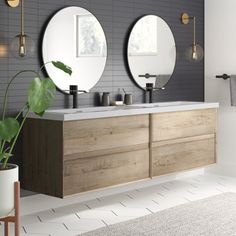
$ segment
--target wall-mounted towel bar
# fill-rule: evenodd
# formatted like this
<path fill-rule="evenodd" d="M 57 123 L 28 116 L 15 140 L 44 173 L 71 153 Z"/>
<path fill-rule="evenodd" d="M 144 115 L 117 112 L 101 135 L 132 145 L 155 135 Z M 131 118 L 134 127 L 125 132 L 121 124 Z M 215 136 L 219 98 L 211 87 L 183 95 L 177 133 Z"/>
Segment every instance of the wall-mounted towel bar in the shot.
<path fill-rule="evenodd" d="M 216 78 L 221 78 L 225 80 L 229 79 L 230 77 L 230 75 L 224 74 L 222 75 L 216 75 Z"/>
<path fill-rule="evenodd" d="M 216 75 L 216 78 L 221 78 L 225 80 L 230 79 L 229 83 L 230 85 L 230 94 L 231 102 L 231 106 L 236 106 L 236 74 L 228 75 L 229 74 L 224 74 L 222 75 Z"/>

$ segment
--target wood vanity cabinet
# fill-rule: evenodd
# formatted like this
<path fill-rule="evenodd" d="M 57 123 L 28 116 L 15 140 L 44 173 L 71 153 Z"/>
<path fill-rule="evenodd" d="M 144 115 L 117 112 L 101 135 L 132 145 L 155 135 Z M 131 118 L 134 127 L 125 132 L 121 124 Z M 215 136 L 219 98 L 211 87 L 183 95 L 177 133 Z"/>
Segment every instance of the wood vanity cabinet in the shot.
<path fill-rule="evenodd" d="M 63 122 L 59 121 L 36 119 L 28 119 L 24 128 L 24 143 L 23 164 L 24 168 L 23 175 L 23 184 L 26 189 L 59 197 L 63 197 L 82 192 L 109 186 L 128 182 L 148 178 L 149 176 L 149 115 L 138 115 L 136 116 L 128 116 L 109 118 L 103 118 L 87 120 L 67 121 Z"/>
<path fill-rule="evenodd" d="M 150 137 L 150 160 L 151 162 L 150 167 L 151 176 L 157 176 L 204 166 L 212 164 L 216 162 L 216 138 L 217 116 L 217 109 L 198 109 L 200 110 L 183 111 L 163 113 L 151 114 L 151 123 L 150 128 L 151 132 Z"/>
<path fill-rule="evenodd" d="M 23 187 L 28 190 L 59 197 L 63 197 L 82 192 L 157 176 L 209 165 L 216 162 L 216 146 L 217 108 L 172 112 L 105 118 L 101 118 L 82 120 L 62 121 L 28 118 L 24 128 L 23 167 Z"/>

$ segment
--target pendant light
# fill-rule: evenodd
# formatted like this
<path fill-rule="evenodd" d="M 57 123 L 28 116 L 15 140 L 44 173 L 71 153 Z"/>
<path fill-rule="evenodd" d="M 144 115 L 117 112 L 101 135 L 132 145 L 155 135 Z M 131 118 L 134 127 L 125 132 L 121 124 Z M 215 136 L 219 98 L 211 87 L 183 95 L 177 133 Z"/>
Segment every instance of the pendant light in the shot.
<path fill-rule="evenodd" d="M 24 15 L 24 0 L 7 0 L 8 5 L 11 7 L 16 7 L 20 5 L 21 5 L 21 11 L 20 30 L 20 34 L 16 35 L 10 44 L 10 50 L 11 52 L 15 57 L 26 58 L 33 56 L 35 48 L 35 46 L 34 42 L 29 36 L 25 34 Z"/>
<path fill-rule="evenodd" d="M 194 62 L 199 62 L 203 59 L 204 53 L 203 49 L 200 45 L 196 43 L 196 17 L 194 16 L 190 16 L 186 13 L 182 13 L 181 18 L 181 22 L 186 25 L 189 24 L 190 20 L 194 21 L 193 22 L 193 42 L 191 47 L 188 51 L 187 53 L 188 59 L 189 59 Z"/>

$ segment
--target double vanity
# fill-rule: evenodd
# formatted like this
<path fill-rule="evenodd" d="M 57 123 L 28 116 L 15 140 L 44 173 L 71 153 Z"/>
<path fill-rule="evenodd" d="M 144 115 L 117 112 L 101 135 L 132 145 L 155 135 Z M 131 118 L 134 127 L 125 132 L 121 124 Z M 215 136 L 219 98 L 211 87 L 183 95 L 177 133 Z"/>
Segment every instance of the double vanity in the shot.
<path fill-rule="evenodd" d="M 24 188 L 30 190 L 58 197 L 64 197 L 83 192 L 115 185 L 164 175 L 206 166 L 216 162 L 216 149 L 217 103 L 189 102 L 163 102 L 165 103 L 137 104 L 126 106 L 93 107 L 89 108 L 53 110 L 47 111 L 43 118 L 36 117 L 32 112 L 28 118 L 24 129 L 23 178 Z"/>
<path fill-rule="evenodd" d="M 216 136 L 217 110 L 218 104 L 197 102 L 178 102 L 172 102 L 128 105 L 124 106 L 93 107 L 74 109 L 49 110 L 41 118 L 31 113 L 24 127 L 23 164 L 23 185 L 25 189 L 58 197 L 63 197 L 83 192 L 115 185 L 159 176 L 209 165 L 216 162 Z M 44 33 L 42 45 L 42 55 L 47 73 L 60 91 L 66 94 L 71 94 L 71 87 L 79 89 L 72 92 L 76 95 L 82 91 L 90 92 L 99 81 L 105 68 L 108 54 L 108 48 L 105 33 L 100 22 L 91 12 L 83 8 L 73 6 L 61 9 L 51 18 Z M 174 72 L 176 61 L 176 45 L 173 33 L 166 21 L 160 17 L 153 15 L 146 15 L 139 17 L 128 34 L 126 56 L 128 66 L 127 70 L 137 86 L 149 93 L 149 102 L 153 102 L 153 92 L 167 88 L 168 95 L 168 83 Z M 54 68 L 48 61 L 61 61 L 72 68 L 72 72 L 70 76 Z M 106 90 L 114 92 L 116 88 L 108 88 L 104 85 L 102 93 L 109 94 Z M 122 86 L 124 93 L 129 92 L 127 88 Z M 196 55 L 196 51 L 192 50 L 192 54 Z M 117 97 L 116 94 L 112 94 L 112 98 Z M 62 36 L 61 32 L 62 26 L 64 31 Z M 141 97 L 134 99 L 141 101 Z M 76 104 L 78 98 L 74 97 Z"/>

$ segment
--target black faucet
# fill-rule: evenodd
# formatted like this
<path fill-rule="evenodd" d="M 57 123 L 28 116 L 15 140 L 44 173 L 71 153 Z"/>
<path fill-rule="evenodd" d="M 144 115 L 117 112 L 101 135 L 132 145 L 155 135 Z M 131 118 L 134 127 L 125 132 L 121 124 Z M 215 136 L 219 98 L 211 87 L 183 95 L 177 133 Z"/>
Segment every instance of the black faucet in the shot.
<path fill-rule="evenodd" d="M 146 92 L 150 93 L 149 94 L 149 103 L 153 103 L 153 91 L 157 90 L 161 90 L 159 89 L 164 90 L 166 89 L 164 87 L 160 88 L 155 88 L 153 85 L 153 83 L 146 83 Z"/>
<path fill-rule="evenodd" d="M 153 101 L 153 92 L 154 86 L 153 88 L 153 83 L 146 83 L 146 92 L 150 93 L 149 94 L 149 103 L 152 103 Z"/>
<path fill-rule="evenodd" d="M 69 90 L 70 95 L 74 96 L 73 97 L 73 109 L 76 108 L 78 108 L 78 92 L 88 93 L 86 92 L 88 91 L 82 90 L 78 90 L 78 86 L 76 85 L 70 85 Z"/>

